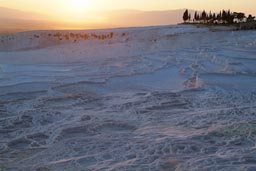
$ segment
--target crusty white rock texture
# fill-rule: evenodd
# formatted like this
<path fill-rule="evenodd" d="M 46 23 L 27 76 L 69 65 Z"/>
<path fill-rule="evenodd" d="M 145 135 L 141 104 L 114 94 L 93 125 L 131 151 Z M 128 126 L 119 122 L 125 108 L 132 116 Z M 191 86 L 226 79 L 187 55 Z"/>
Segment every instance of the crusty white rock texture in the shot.
<path fill-rule="evenodd" d="M 200 28 L 179 25 L 173 26 L 81 31 L 41 31 L 27 32 L 0 36 L 0 171 L 142 171 L 252 171 L 256 170 L 256 60 L 256 31 L 211 30 L 206 28 Z"/>

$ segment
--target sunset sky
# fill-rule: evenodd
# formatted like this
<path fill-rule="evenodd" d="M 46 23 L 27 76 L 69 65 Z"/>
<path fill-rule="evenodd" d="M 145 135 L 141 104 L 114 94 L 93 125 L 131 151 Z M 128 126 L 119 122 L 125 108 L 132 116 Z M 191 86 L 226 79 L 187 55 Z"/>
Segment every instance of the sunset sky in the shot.
<path fill-rule="evenodd" d="M 166 25 L 176 24 L 182 22 L 182 17 L 184 9 L 198 10 L 199 11 L 205 10 L 214 12 L 218 12 L 223 9 L 238 12 L 243 12 L 247 15 L 249 14 L 256 15 L 256 0 L 0 0 L 0 23 L 2 24 L 0 28 L 0 33 L 6 33 L 31 30 L 58 29 L 90 29 L 105 28 L 128 27 Z"/>
<path fill-rule="evenodd" d="M 96 20 L 101 20 L 102 15 L 96 14 L 100 11 L 106 11 L 127 9 L 142 10 L 146 11 L 159 10 L 170 10 L 175 9 L 186 8 L 200 10 L 205 9 L 207 10 L 218 11 L 222 9 L 230 9 L 233 11 L 242 11 L 247 14 L 252 13 L 250 14 L 256 15 L 256 0 L 0 0 L 0 6 L 15 9 L 26 11 L 35 12 L 48 15 L 51 19 L 52 18 L 63 20 L 74 19 L 75 17 L 78 21 L 85 16 Z"/>

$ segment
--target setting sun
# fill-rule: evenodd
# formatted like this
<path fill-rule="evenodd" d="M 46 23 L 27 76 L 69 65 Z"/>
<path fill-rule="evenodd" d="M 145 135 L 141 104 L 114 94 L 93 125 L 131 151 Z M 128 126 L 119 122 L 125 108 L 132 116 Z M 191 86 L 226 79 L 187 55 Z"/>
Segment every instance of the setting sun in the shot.
<path fill-rule="evenodd" d="M 67 4 L 67 8 L 70 7 L 68 8 L 73 8 L 71 9 L 75 12 L 83 12 L 83 11 L 88 9 L 89 7 L 89 0 L 69 0 L 69 2 Z"/>
<path fill-rule="evenodd" d="M 119 26 L 153 25 L 156 24 L 170 24 L 180 22 L 181 18 L 170 21 L 168 20 L 176 18 L 174 16 L 170 17 L 170 16 L 161 17 L 158 19 L 152 16 L 148 16 L 145 18 L 138 16 L 138 11 L 143 12 L 154 11 L 159 12 L 187 8 L 202 11 L 202 10 L 218 12 L 223 9 L 229 9 L 238 12 L 242 11 L 248 14 L 256 15 L 255 8 L 256 3 L 255 0 L 249 0 L 245 3 L 241 0 L 234 1 L 230 0 L 223 2 L 223 0 L 189 0 L 191 1 L 183 0 L 157 0 L 159 1 L 151 0 L 113 0 L 38 0 L 0 0 L 0 7 L 10 8 L 27 12 L 40 13 L 39 17 L 35 15 L 29 15 L 32 17 L 24 17 L 21 15 L 18 16 L 29 20 L 33 19 L 40 20 L 40 16 L 44 15 L 43 20 L 50 20 L 56 22 L 71 22 L 85 24 L 88 26 L 95 27 L 95 25 L 104 25 L 108 22 L 106 27 Z M 129 14 L 136 11 L 136 16 L 133 14 Z M 0 14 L 0 18 L 5 15 Z M 165 19 L 165 23 L 161 21 Z"/>

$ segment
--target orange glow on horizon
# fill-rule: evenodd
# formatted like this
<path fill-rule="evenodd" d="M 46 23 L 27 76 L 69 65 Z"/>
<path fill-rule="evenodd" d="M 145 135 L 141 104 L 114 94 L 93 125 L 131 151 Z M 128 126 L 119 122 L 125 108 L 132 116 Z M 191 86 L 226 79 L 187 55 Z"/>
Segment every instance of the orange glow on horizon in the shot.
<path fill-rule="evenodd" d="M 46 15 L 48 20 L 61 22 L 72 23 L 88 24 L 93 23 L 106 23 L 111 21 L 113 12 L 120 10 L 128 9 L 144 11 L 158 11 L 165 10 L 182 9 L 186 8 L 190 9 L 201 10 L 205 9 L 205 10 L 214 12 L 218 12 L 223 9 L 230 9 L 231 11 L 244 12 L 248 15 L 249 14 L 256 15 L 255 7 L 256 5 L 256 0 L 246 0 L 248 1 L 240 0 L 225 0 L 227 1 L 219 0 L 156 0 L 112 0 L 47 0 L 0 0 L 0 7 L 4 7 L 37 13 L 41 14 Z M 114 25 L 117 23 L 110 23 Z"/>

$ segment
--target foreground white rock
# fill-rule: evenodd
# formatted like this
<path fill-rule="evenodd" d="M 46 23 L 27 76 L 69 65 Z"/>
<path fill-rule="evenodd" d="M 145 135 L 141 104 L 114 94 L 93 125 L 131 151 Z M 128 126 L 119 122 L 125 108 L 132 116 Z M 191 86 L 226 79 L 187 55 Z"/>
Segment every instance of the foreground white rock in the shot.
<path fill-rule="evenodd" d="M 57 31 L 44 31 L 21 33 L 0 37 L 5 40 L 0 46 L 0 170 L 57 170 L 75 170 L 79 171 L 96 170 L 189 170 L 193 171 L 218 170 L 256 170 L 255 150 L 256 126 L 255 122 L 256 116 L 256 90 L 255 31 L 218 31 L 212 32 L 205 28 L 197 28 L 190 26 L 166 26 L 156 27 L 87 31 L 73 31 L 77 34 L 108 34 L 113 32 L 113 37 L 102 40 L 91 38 L 84 40 L 77 38 L 56 41 L 53 45 L 53 37 L 49 38 L 49 34 L 53 35 Z M 72 31 L 64 31 L 60 34 L 68 34 Z"/>

